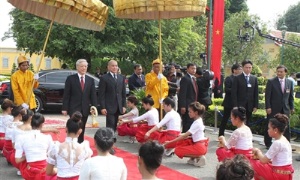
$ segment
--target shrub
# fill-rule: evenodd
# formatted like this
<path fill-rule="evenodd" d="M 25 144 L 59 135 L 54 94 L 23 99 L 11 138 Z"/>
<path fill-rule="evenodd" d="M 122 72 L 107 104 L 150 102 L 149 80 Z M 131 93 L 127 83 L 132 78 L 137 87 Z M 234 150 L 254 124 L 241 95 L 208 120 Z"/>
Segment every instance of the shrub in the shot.
<path fill-rule="evenodd" d="M 142 100 L 145 96 L 146 98 L 145 90 L 143 89 L 139 89 L 135 90 L 131 93 L 133 93 L 133 97 L 134 96 L 138 99 L 138 103 L 137 107 L 139 111 L 139 115 L 141 115 L 145 113 L 145 110 L 142 106 Z"/>
<path fill-rule="evenodd" d="M 258 89 L 259 94 L 261 94 L 265 93 L 266 86 L 264 85 L 260 85 L 259 84 Z"/>

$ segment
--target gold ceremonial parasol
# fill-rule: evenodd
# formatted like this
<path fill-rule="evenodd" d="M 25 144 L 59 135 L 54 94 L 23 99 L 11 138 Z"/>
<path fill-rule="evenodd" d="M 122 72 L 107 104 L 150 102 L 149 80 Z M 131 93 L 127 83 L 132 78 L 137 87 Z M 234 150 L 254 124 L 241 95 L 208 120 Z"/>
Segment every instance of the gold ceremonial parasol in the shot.
<path fill-rule="evenodd" d="M 201 15 L 205 13 L 207 2 L 207 0 L 113 0 L 113 4 L 116 16 L 119 18 L 128 19 L 154 20 L 159 20 L 159 58 L 161 62 L 161 68 L 162 66 L 162 57 L 161 26 L 161 19 L 172 19 L 188 17 L 192 17 Z M 162 87 L 160 94 L 160 100 L 162 97 Z M 162 118 L 162 109 L 160 105 L 160 112 Z M 161 69 L 162 72 L 162 68 Z"/>
<path fill-rule="evenodd" d="M 47 19 L 51 21 L 41 54 L 40 62 L 38 64 L 36 72 L 38 72 L 40 68 L 41 62 L 43 60 L 47 43 L 49 38 L 50 32 L 52 28 L 53 22 L 72 26 L 83 29 L 98 31 L 104 29 L 108 15 L 108 7 L 103 3 L 99 0 L 9 0 L 7 1 L 17 8 L 40 17 Z M 28 98 L 28 103 L 31 97 L 31 92 Z M 33 88 L 34 81 L 32 85 Z"/>

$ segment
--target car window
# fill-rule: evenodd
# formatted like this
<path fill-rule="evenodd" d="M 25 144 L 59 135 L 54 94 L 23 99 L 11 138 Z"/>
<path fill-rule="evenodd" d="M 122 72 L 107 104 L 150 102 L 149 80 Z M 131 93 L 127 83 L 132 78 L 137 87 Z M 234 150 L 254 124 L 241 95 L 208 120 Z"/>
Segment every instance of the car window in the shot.
<path fill-rule="evenodd" d="M 66 79 L 68 76 L 69 74 L 70 76 L 69 72 L 53 72 L 49 73 L 45 75 L 46 77 L 46 82 L 49 83 L 65 83 Z"/>

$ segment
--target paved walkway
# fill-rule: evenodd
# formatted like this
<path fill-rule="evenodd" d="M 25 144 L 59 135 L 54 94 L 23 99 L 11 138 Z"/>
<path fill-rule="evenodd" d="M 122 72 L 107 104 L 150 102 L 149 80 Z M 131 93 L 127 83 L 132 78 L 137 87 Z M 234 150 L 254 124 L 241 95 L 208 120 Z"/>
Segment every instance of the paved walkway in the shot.
<path fill-rule="evenodd" d="M 168 157 L 164 157 L 163 161 L 163 165 L 164 165 L 188 175 L 198 178 L 202 180 L 211 180 L 215 179 L 215 175 L 218 162 L 215 153 L 218 144 L 217 139 L 217 135 L 214 131 L 214 128 L 210 128 L 208 127 L 206 131 L 206 136 L 209 137 L 210 141 L 207 155 L 206 156 L 207 160 L 207 165 L 201 168 L 186 164 L 187 158 L 180 159 L 176 156 Z M 16 175 L 16 170 L 12 167 L 7 165 L 4 157 L 0 157 L 0 180 L 18 180 L 22 179 L 21 177 Z M 124 141 L 126 141 L 129 139 L 126 137 L 120 137 L 118 136 L 116 145 L 117 147 L 130 152 L 136 155 L 140 144 L 136 143 L 132 144 Z M 300 179 L 300 162 L 295 161 L 295 157 L 300 156 L 300 144 L 292 142 L 292 146 L 298 150 L 293 153 L 293 164 L 295 171 L 294 175 L 294 179 Z M 254 146 L 260 148 L 265 154 L 266 150 L 265 147 L 258 144 L 263 140 L 262 136 L 254 136 Z M 67 117 L 59 115 L 50 114 L 46 114 L 45 117 L 48 118 L 58 118 L 67 120 Z M 93 128 L 86 128 L 86 135 L 92 137 L 97 129 Z M 100 115 L 97 119 L 101 127 L 105 127 L 105 117 Z M 227 139 L 231 132 L 226 132 Z M 89 117 L 88 123 L 91 123 L 91 119 Z"/>

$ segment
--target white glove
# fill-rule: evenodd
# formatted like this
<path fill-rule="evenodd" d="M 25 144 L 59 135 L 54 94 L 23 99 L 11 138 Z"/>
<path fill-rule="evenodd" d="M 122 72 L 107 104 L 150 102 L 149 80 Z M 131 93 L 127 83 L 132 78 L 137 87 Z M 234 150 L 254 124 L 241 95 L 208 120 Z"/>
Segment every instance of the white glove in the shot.
<path fill-rule="evenodd" d="M 29 105 L 25 103 L 21 103 L 23 104 L 21 106 L 25 109 L 29 109 Z"/>
<path fill-rule="evenodd" d="M 158 103 L 163 104 L 163 102 L 164 98 L 163 98 L 158 101 L 160 102 Z"/>
<path fill-rule="evenodd" d="M 160 81 L 163 77 L 163 74 L 161 73 L 159 73 L 157 77 Z"/>
<path fill-rule="evenodd" d="M 34 75 L 34 79 L 37 80 L 39 79 L 39 74 L 37 73 L 35 74 Z"/>

